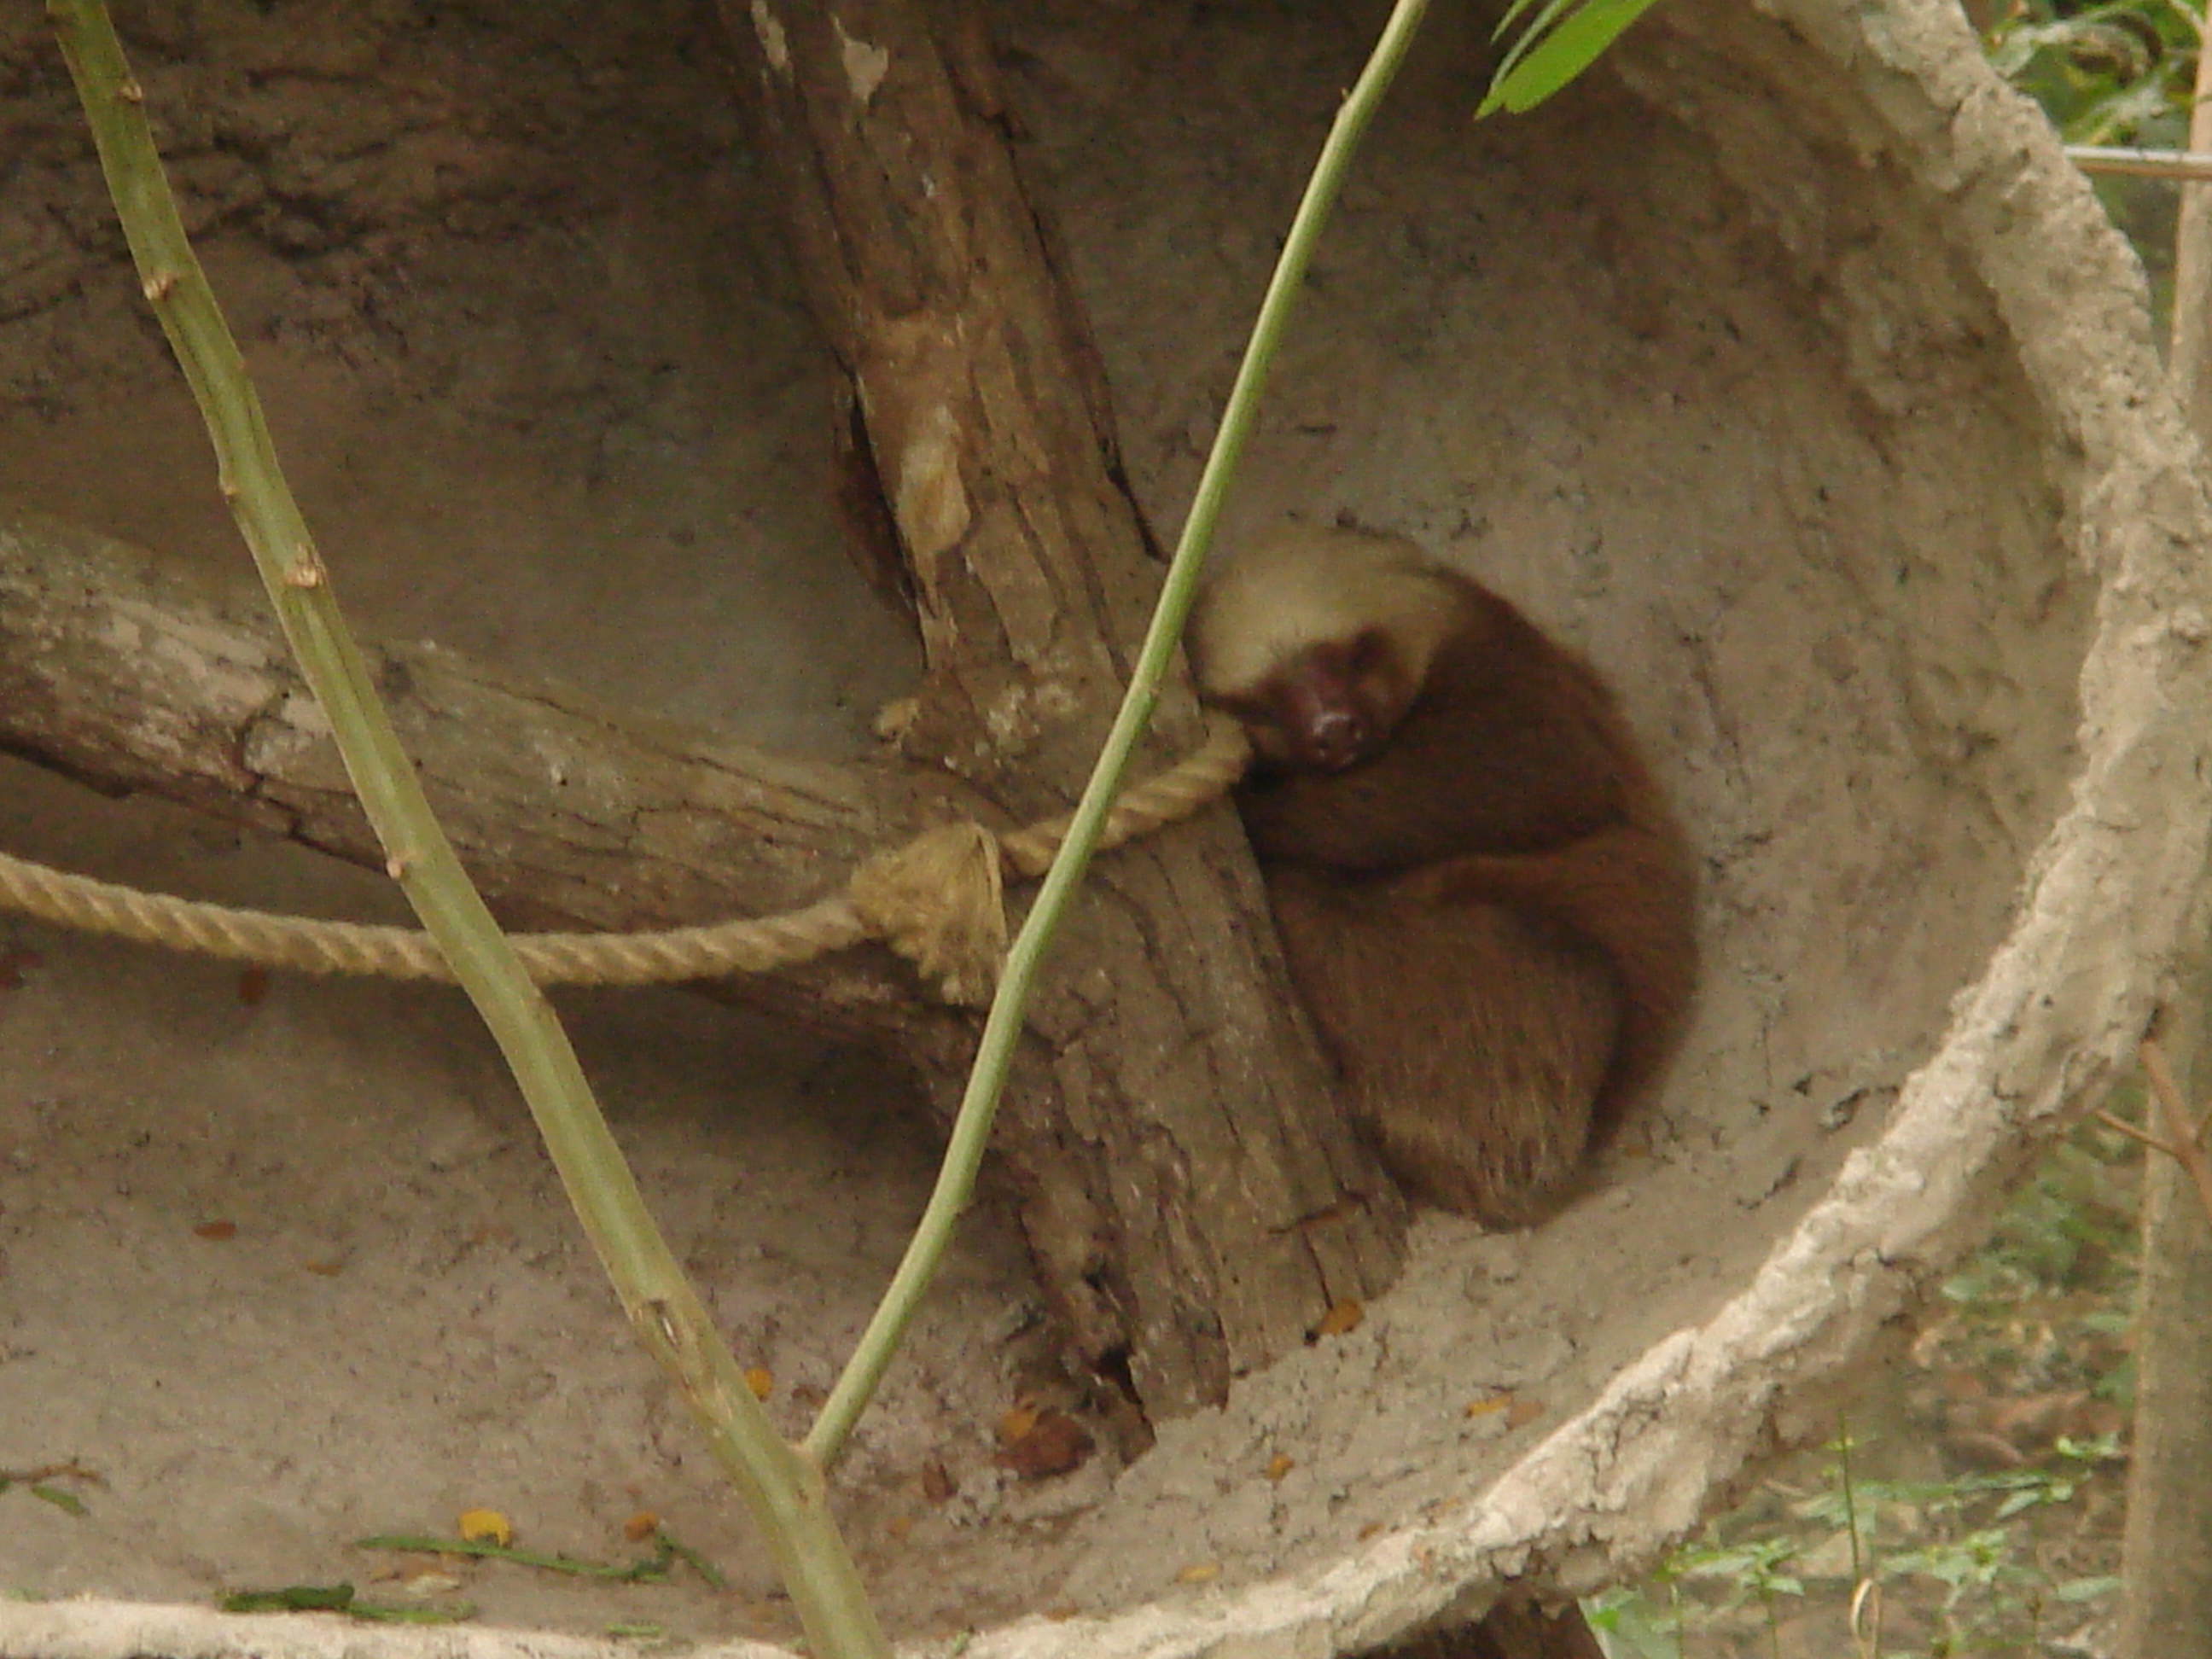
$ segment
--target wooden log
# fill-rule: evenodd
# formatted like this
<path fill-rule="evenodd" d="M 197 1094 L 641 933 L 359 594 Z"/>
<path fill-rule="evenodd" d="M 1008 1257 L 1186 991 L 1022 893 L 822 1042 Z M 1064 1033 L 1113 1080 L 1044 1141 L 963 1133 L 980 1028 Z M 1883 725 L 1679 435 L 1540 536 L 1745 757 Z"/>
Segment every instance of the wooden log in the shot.
<path fill-rule="evenodd" d="M 948 787 L 925 790 L 910 768 L 792 760 L 692 728 L 603 708 L 575 692 L 506 675 L 430 644 L 368 646 L 400 732 L 456 848 L 503 920 L 515 926 L 633 930 L 781 911 L 832 890 L 862 857 L 922 823 L 958 810 Z M 0 503 L 0 747 L 114 793 L 152 793 L 375 868 L 384 861 L 316 708 L 258 590 L 216 584 L 144 550 Z M 967 1022 L 929 1005 L 888 951 L 866 948 L 747 989 L 781 1012 L 837 1035 L 892 1045 L 929 1063 L 956 1064 L 967 1046 Z"/>
<path fill-rule="evenodd" d="M 835 9 L 725 0 L 721 12 L 747 72 L 803 275 L 832 348 L 845 368 L 909 574 L 928 665 L 906 751 L 967 780 L 1013 817 L 1026 817 L 1073 799 L 1110 717 L 1158 574 L 1137 512 L 1116 476 L 1104 387 L 1074 295 L 1051 265 L 1007 145 L 988 40 L 972 8 L 855 0 Z M 1078 1189 L 1032 1194 L 1039 1204 L 1082 1206 L 1059 1234 L 1097 1240 L 1090 1261 L 1062 1265 L 1097 1292 L 1072 1310 L 1094 1364 L 1126 1360 L 1146 1403 L 1175 1411 L 1219 1398 L 1231 1374 L 1283 1353 L 1334 1298 L 1372 1293 L 1395 1273 L 1404 1210 L 1340 1115 L 1281 973 L 1261 889 L 1232 816 L 1223 810 L 1185 835 L 1152 841 L 1102 869 L 1031 1018 L 1044 1040 L 1011 1104 L 1018 1139 L 1056 1146 L 1084 1175 Z M 1190 740 L 1196 713 L 1186 691 L 1163 701 L 1158 724 L 1170 744 Z"/>

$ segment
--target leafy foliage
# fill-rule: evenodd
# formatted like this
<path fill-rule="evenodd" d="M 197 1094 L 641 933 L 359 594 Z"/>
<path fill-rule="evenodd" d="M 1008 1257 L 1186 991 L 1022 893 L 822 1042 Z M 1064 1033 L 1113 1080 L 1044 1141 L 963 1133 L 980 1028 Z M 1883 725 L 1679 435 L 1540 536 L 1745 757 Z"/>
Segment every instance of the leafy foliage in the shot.
<path fill-rule="evenodd" d="M 1495 31 L 1501 37 L 1514 36 L 1493 76 L 1491 88 L 1475 111 L 1479 118 L 1501 110 L 1521 114 L 1540 104 L 1576 78 L 1657 0 L 1513 0 Z"/>
<path fill-rule="evenodd" d="M 1888 1368 L 1836 1443 L 1784 1464 L 1741 1508 L 1674 1554 L 1649 1582 L 1593 1600 L 1586 1610 L 1616 1659 L 1823 1659 L 1846 1652 L 1898 1659 L 2071 1653 L 2116 1594 L 2124 1462 L 2120 1433 L 2128 1377 L 2123 1327 L 2134 1277 L 2133 1187 L 2140 1158 L 2132 1142 L 2093 1125 L 2056 1150 L 2008 1208 L 1984 1248 L 1947 1282 L 1905 1364 Z"/>
<path fill-rule="evenodd" d="M 2179 149 L 2186 138 L 2202 26 L 2200 16 L 2178 0 L 2112 0 L 2087 7 L 2068 0 L 2013 0 L 1987 32 L 1988 55 L 1999 73 L 2040 102 L 2069 142 L 2087 144 L 2136 144 Z"/>

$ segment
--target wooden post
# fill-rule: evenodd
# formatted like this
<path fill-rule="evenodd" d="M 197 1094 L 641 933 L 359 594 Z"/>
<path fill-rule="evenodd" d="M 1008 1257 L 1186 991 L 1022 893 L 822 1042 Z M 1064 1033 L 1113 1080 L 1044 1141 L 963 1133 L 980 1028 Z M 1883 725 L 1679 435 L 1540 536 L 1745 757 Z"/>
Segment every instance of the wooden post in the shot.
<path fill-rule="evenodd" d="M 1158 574 L 1136 511 L 1116 477 L 1103 384 L 1074 296 L 1052 266 L 1012 164 L 987 40 L 973 12 L 874 0 L 825 8 L 726 0 L 722 12 L 753 86 L 796 252 L 831 347 L 851 377 L 865 438 L 911 580 L 928 668 L 902 746 L 912 759 L 953 773 L 1017 817 L 1072 801 L 1109 719 Z M 1403 1206 L 1340 1115 L 1282 975 L 1261 889 L 1226 808 L 1100 866 L 1039 1002 L 998 1143 L 1023 1192 L 1039 1256 L 1091 1364 L 1127 1372 L 1147 1409 L 1173 1413 L 1220 1398 L 1231 1376 L 1292 1347 L 1334 1300 L 1373 1294 L 1395 1274 Z M 1191 740 L 1195 708 L 1182 694 L 1163 704 L 1158 727 L 1170 746 Z"/>
<path fill-rule="evenodd" d="M 2119 1647 L 2121 1659 L 2154 1659 L 2202 1649 L 2212 1634 L 2212 1484 L 2203 1475 L 2212 1449 L 2212 1226 L 2187 1174 L 2175 1158 L 2154 1153 L 2147 1160 L 2142 1183 L 2142 1270 L 2138 1293 L 2137 1387 L 2130 1470 Z M 2202 447 L 2212 453 L 2212 185 L 2184 183 L 2178 231 L 2169 376 Z M 2183 1001 L 2163 1023 L 2162 1042 L 2195 1101 L 2202 1098 L 2208 1074 L 2203 1042 L 2212 974 L 2206 969 L 2206 907 L 2199 903 L 2196 962 L 2181 980 Z M 2200 52 L 2189 148 L 2212 148 L 2212 52 Z M 2154 1112 L 2146 1124 L 2156 1133 L 2160 1121 Z"/>

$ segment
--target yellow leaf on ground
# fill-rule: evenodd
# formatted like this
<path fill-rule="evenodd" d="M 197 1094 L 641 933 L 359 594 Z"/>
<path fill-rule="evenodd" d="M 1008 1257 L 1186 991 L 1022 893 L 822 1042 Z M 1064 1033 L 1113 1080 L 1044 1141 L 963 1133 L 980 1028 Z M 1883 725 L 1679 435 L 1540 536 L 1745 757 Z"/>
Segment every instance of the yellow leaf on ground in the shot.
<path fill-rule="evenodd" d="M 1357 1299 L 1346 1298 L 1334 1304 L 1323 1316 L 1312 1333 L 1316 1339 L 1346 1334 L 1358 1328 L 1364 1318 L 1364 1304 Z"/>
<path fill-rule="evenodd" d="M 477 1508 L 465 1510 L 458 1517 L 457 1527 L 460 1536 L 469 1542 L 489 1542 L 503 1548 L 512 1545 L 514 1535 L 513 1525 L 502 1512 L 489 1508 Z"/>

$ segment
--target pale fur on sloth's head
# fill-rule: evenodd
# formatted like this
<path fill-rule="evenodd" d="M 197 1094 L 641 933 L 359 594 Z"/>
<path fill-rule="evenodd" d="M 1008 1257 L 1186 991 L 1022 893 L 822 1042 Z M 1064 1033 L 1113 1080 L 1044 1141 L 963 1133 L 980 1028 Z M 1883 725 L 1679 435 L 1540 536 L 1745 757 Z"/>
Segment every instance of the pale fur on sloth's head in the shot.
<path fill-rule="evenodd" d="M 1241 544 L 1206 580 L 1192 614 L 1187 644 L 1201 693 L 1231 698 L 1254 693 L 1284 664 L 1311 647 L 1377 629 L 1392 641 L 1412 684 L 1419 684 L 1438 646 L 1455 621 L 1453 590 L 1433 560 L 1413 540 L 1396 534 L 1290 522 Z"/>

